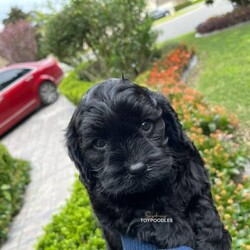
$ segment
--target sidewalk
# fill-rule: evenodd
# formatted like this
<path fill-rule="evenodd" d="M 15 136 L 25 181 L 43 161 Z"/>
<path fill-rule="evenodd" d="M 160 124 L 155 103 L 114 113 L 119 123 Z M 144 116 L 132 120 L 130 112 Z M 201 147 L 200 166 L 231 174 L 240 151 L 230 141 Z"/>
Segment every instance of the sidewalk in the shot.
<path fill-rule="evenodd" d="M 65 204 L 65 200 L 70 194 L 70 189 L 74 180 L 74 176 L 75 170 L 72 163 L 69 159 L 64 144 L 64 131 L 69 121 L 74 110 L 74 106 L 64 97 L 60 96 L 57 102 L 36 112 L 2 139 L 2 143 L 7 147 L 12 156 L 30 161 L 32 170 L 30 171 L 31 181 L 27 188 L 24 199 L 24 204 L 19 214 L 15 217 L 10 229 L 7 242 L 2 246 L 1 250 L 32 250 L 37 238 L 43 234 L 42 228 L 51 221 L 52 214 L 57 213 L 60 207 Z"/>

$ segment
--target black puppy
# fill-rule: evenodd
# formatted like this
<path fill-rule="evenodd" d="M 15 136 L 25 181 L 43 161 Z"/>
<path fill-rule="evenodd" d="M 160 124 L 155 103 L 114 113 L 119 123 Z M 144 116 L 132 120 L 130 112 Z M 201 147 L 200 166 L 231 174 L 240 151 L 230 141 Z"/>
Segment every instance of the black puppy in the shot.
<path fill-rule="evenodd" d="M 67 130 L 67 145 L 70 157 L 74 162 L 80 173 L 80 178 L 87 190 L 95 213 L 98 219 L 109 249 L 116 250 L 122 249 L 121 242 L 121 235 L 133 238 L 153 244 L 160 248 L 171 248 L 181 246 L 188 246 L 198 250 L 230 250 L 231 238 L 229 234 L 224 228 L 212 199 L 207 171 L 197 150 L 184 133 L 174 110 L 164 96 L 132 83 L 125 79 L 110 79 L 91 88 L 85 95 L 74 113 Z"/>

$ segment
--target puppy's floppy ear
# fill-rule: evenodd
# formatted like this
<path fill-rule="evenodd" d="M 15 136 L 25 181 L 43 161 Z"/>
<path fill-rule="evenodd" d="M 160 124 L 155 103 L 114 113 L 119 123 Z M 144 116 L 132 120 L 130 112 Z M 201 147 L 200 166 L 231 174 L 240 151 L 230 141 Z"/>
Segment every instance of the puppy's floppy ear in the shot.
<path fill-rule="evenodd" d="M 66 132 L 66 145 L 68 149 L 69 156 L 71 159 L 75 164 L 80 173 L 80 179 L 86 187 L 88 190 L 90 187 L 90 170 L 88 165 L 85 161 L 81 151 L 79 140 L 80 140 L 77 130 L 77 129 L 80 125 L 81 118 L 79 117 L 83 115 L 83 112 L 80 112 L 79 108 L 77 108 L 74 113 L 68 126 Z"/>
<path fill-rule="evenodd" d="M 164 121 L 165 125 L 165 136 L 168 137 L 168 144 L 172 147 L 176 149 L 178 151 L 182 151 L 183 147 L 188 149 L 192 151 L 194 150 L 194 146 L 188 138 L 183 130 L 182 126 L 179 122 L 177 114 L 172 107 L 166 97 L 165 98 L 162 94 L 156 93 L 154 91 L 153 96 L 157 103 L 158 107 L 160 107 L 162 111 L 162 117 Z"/>

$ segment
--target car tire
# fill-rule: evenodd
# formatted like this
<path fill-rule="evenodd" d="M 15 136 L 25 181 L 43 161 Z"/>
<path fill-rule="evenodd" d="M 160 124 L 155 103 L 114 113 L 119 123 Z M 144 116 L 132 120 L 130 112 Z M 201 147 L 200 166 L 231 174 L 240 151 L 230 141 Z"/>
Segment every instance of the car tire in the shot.
<path fill-rule="evenodd" d="M 58 98 L 59 94 L 57 88 L 53 83 L 49 81 L 46 81 L 42 83 L 39 88 L 39 94 L 42 105 L 48 105 L 54 103 Z"/>

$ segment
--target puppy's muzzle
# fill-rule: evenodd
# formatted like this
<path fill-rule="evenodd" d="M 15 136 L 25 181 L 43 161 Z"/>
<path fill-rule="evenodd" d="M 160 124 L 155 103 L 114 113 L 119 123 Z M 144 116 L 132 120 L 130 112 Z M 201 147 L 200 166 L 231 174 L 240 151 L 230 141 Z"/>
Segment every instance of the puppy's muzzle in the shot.
<path fill-rule="evenodd" d="M 138 163 L 134 164 L 133 164 L 129 166 L 128 170 L 131 175 L 142 175 L 147 169 L 147 165 L 141 162 Z"/>

